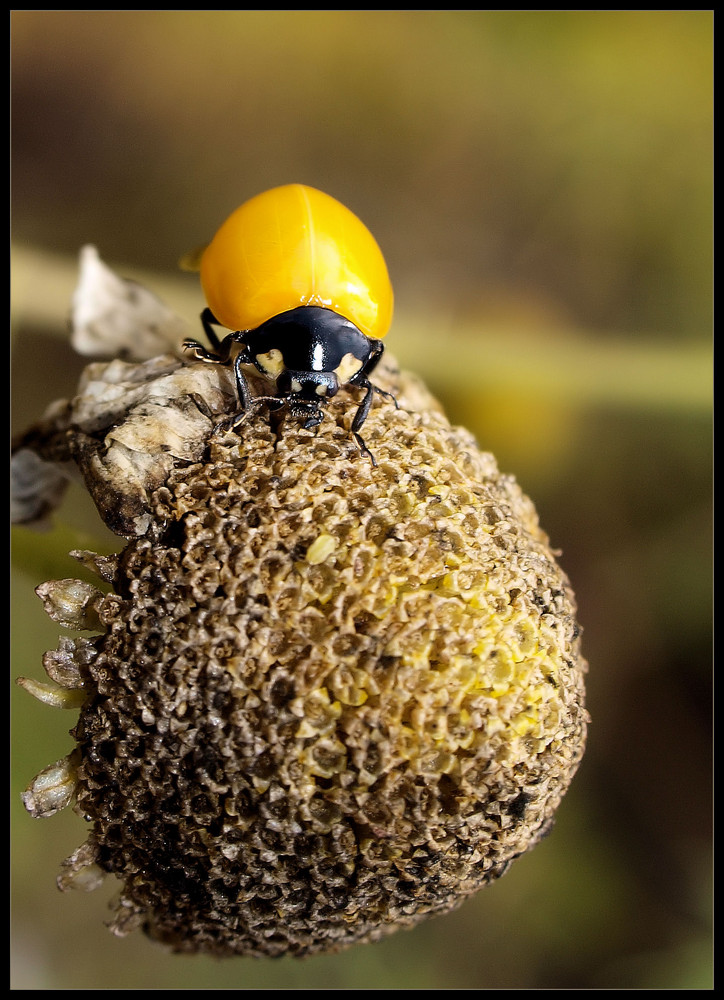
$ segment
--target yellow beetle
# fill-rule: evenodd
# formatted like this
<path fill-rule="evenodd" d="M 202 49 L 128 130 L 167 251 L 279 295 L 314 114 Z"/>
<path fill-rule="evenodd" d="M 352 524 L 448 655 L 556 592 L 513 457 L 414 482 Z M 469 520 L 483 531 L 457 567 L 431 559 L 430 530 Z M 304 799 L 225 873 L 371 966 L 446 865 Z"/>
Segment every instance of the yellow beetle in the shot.
<path fill-rule="evenodd" d="M 194 340 L 185 340 L 184 347 L 202 361 L 231 365 L 234 344 L 242 345 L 232 360 L 241 410 L 223 424 L 227 427 L 237 427 L 252 404 L 265 401 L 277 407 L 286 403 L 294 416 L 304 418 L 306 428 L 316 426 L 323 418 L 322 406 L 347 383 L 367 390 L 350 427 L 362 452 L 370 454 L 358 432 L 370 411 L 374 391 L 390 396 L 369 382 L 369 376 L 383 354 L 382 340 L 391 325 L 394 296 L 384 258 L 371 233 L 351 211 L 327 194 L 305 185 L 293 184 L 274 188 L 250 199 L 232 213 L 203 252 L 200 263 L 201 282 L 208 305 L 200 316 L 213 353 Z M 253 398 L 241 367 L 251 364 L 275 386 L 270 396 Z M 220 325 L 233 331 L 220 341 L 213 326 Z"/>

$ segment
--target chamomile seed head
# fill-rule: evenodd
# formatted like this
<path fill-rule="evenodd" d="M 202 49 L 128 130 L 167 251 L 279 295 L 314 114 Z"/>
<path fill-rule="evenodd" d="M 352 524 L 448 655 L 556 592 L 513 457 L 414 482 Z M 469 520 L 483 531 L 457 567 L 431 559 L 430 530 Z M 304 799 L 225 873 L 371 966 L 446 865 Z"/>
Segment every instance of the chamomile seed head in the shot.
<path fill-rule="evenodd" d="M 93 629 L 87 640 L 67 640 L 46 660 L 86 694 L 73 733 L 77 747 L 53 803 L 67 796 L 69 773 L 75 782 L 75 808 L 87 825 L 87 842 L 63 865 L 62 887 L 112 872 L 121 882 L 112 930 L 119 934 L 138 928 L 177 951 L 232 955 L 307 955 L 372 940 L 454 907 L 500 874 L 545 834 L 579 764 L 585 744 L 584 672 L 574 597 L 527 496 L 466 431 L 451 426 L 422 385 L 387 359 L 374 378 L 399 404 L 377 396 L 365 425 L 365 440 L 377 464 L 361 456 L 349 434 L 349 387 L 331 401 L 321 424 L 307 430 L 290 415 L 254 410 L 233 432 L 213 434 L 218 419 L 236 403 L 228 369 L 169 358 L 143 364 L 92 366 L 79 395 L 52 419 L 84 477 L 106 523 L 127 537 L 115 559 L 78 555 L 105 580 L 105 592 L 53 582 L 42 590 L 47 612 L 65 625 Z M 43 815 L 43 785 L 32 796 L 36 815 Z"/>

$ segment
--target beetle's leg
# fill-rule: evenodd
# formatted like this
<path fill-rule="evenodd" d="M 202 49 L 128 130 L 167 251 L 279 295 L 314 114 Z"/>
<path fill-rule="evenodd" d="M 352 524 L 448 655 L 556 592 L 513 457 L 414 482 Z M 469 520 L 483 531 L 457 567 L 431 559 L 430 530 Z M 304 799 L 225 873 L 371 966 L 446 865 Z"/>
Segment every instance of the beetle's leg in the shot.
<path fill-rule="evenodd" d="M 365 395 L 357 410 L 351 426 L 352 433 L 356 434 L 369 415 L 371 407 L 373 395 L 375 387 L 365 378 L 360 380 L 356 383 L 366 389 Z"/>
<path fill-rule="evenodd" d="M 367 360 L 360 374 L 370 374 L 374 369 L 380 360 L 384 352 L 384 346 L 382 340 L 370 338 L 370 352 Z"/>
<path fill-rule="evenodd" d="M 242 369 L 242 365 L 251 363 L 252 359 L 246 346 L 236 356 L 233 363 L 233 368 L 239 404 L 239 410 L 234 414 L 221 420 L 216 426 L 215 431 L 220 432 L 234 429 L 244 420 L 251 405 L 266 400 L 266 397 L 253 397 L 246 378 Z"/>
<path fill-rule="evenodd" d="M 370 339 L 371 346 L 370 355 L 366 363 L 357 375 L 351 379 L 352 383 L 365 386 L 367 381 L 365 377 L 372 372 L 380 360 L 384 352 L 384 346 L 381 340 L 377 339 Z M 399 409 L 399 405 L 394 395 L 374 385 L 372 389 L 380 394 L 393 401 L 397 409 Z M 366 412 L 369 413 L 369 405 Z"/>
<path fill-rule="evenodd" d="M 394 404 L 397 410 L 399 408 L 399 404 L 396 398 L 392 393 L 382 389 L 375 385 L 372 387 L 374 391 L 387 398 L 391 400 Z"/>
<path fill-rule="evenodd" d="M 209 308 L 205 308 L 201 315 L 202 324 L 207 337 L 214 350 L 210 351 L 197 340 L 188 338 L 183 341 L 183 349 L 192 352 L 197 360 L 209 362 L 226 364 L 230 359 L 231 346 L 241 338 L 239 332 L 228 334 L 221 342 L 212 325 L 218 322 Z"/>
<path fill-rule="evenodd" d="M 193 339 L 188 338 L 183 341 L 182 346 L 185 351 L 192 353 L 194 357 L 198 360 L 211 363 L 224 363 L 225 359 L 218 355 L 211 352 L 198 341 Z"/>
<path fill-rule="evenodd" d="M 309 414 L 303 425 L 304 429 L 310 429 L 318 425 L 322 422 L 324 416 L 322 411 L 319 407 L 315 407 Z"/>
<path fill-rule="evenodd" d="M 374 456 L 367 446 L 364 440 L 359 433 L 353 431 L 353 435 L 359 448 L 361 455 L 366 455 L 369 459 L 373 467 L 377 467 L 377 463 Z"/>
<path fill-rule="evenodd" d="M 377 464 L 375 457 L 366 445 L 363 439 L 359 433 L 354 432 L 353 434 L 362 455 L 366 455 L 369 459 L 372 465 L 376 468 Z"/>
<path fill-rule="evenodd" d="M 247 347 L 238 353 L 234 361 L 233 367 L 239 402 L 241 409 L 239 416 L 245 414 L 251 403 L 252 397 L 246 378 L 242 370 L 242 365 L 251 361 Z"/>
<path fill-rule="evenodd" d="M 351 426 L 351 431 L 358 445 L 362 454 L 368 456 L 373 466 L 377 465 L 375 458 L 367 447 L 362 437 L 358 432 L 369 414 L 375 388 L 366 378 L 357 380 L 356 384 L 360 385 L 366 389 L 366 393 L 356 413 Z"/>
<path fill-rule="evenodd" d="M 219 325 L 215 317 L 210 308 L 206 307 L 201 314 L 201 320 L 204 331 L 212 347 L 216 350 L 220 350 L 221 344 L 213 325 Z"/>
<path fill-rule="evenodd" d="M 198 341 L 194 339 L 188 338 L 183 341 L 183 345 L 184 350 L 191 352 L 197 360 L 211 363 L 228 364 L 231 359 L 231 350 L 233 344 L 242 341 L 243 333 L 238 331 L 228 334 L 221 342 L 215 337 L 215 345 L 218 353 L 211 352 Z"/>

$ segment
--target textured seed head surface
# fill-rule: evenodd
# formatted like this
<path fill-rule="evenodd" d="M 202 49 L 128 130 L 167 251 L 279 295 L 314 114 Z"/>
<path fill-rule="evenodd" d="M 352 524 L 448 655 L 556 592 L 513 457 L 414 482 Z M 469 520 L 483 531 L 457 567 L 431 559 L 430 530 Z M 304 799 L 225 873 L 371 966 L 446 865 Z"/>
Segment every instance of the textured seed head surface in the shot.
<path fill-rule="evenodd" d="M 587 720 L 574 598 L 527 497 L 463 429 L 452 428 L 419 382 L 385 364 L 374 379 L 400 403 L 377 397 L 363 434 L 377 466 L 358 450 L 348 428 L 356 404 L 351 391 L 339 392 L 316 429 L 256 409 L 233 433 L 211 434 L 217 414 L 234 407 L 229 371 L 210 365 L 122 366 L 93 368 L 91 383 L 142 385 L 123 417 L 83 423 L 78 399 L 64 413 L 66 439 L 108 524 L 122 507 L 130 541 L 116 559 L 81 555 L 113 589 L 81 598 L 69 591 L 98 634 L 86 640 L 67 640 L 49 657 L 57 680 L 59 662 L 82 678 L 85 699 L 74 734 L 78 746 L 72 762 L 77 810 L 90 824 L 88 840 L 66 863 L 60 884 L 72 884 L 91 869 L 114 873 L 122 884 L 112 929 L 121 934 L 138 927 L 179 951 L 256 955 L 308 954 L 371 940 L 453 906 L 496 877 L 545 833 L 582 756 Z M 51 615 L 59 617 L 66 581 L 57 584 Z"/>

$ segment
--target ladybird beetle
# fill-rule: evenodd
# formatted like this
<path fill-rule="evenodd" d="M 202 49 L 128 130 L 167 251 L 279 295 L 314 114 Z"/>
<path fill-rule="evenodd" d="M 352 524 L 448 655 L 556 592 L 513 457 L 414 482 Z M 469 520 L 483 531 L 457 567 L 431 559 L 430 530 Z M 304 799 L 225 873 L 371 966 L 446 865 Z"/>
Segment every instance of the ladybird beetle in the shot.
<path fill-rule="evenodd" d="M 222 423 L 223 428 L 237 427 L 251 406 L 264 401 L 274 408 L 287 404 L 292 416 L 304 419 L 304 428 L 314 427 L 323 419 L 322 406 L 346 384 L 366 390 L 350 429 L 362 453 L 374 459 L 358 433 L 370 411 L 374 392 L 397 400 L 370 382 L 368 377 L 383 355 L 382 339 L 392 323 L 393 293 L 383 255 L 370 232 L 351 211 L 327 194 L 308 186 L 294 184 L 273 188 L 252 198 L 231 214 L 202 253 L 199 270 L 207 305 L 200 317 L 212 352 L 195 340 L 184 340 L 184 347 L 199 360 L 233 366 L 240 408 L 239 412 Z M 269 395 L 253 397 L 242 369 L 244 365 L 253 365 L 274 387 Z M 221 341 L 213 326 L 222 326 L 232 331 Z"/>

